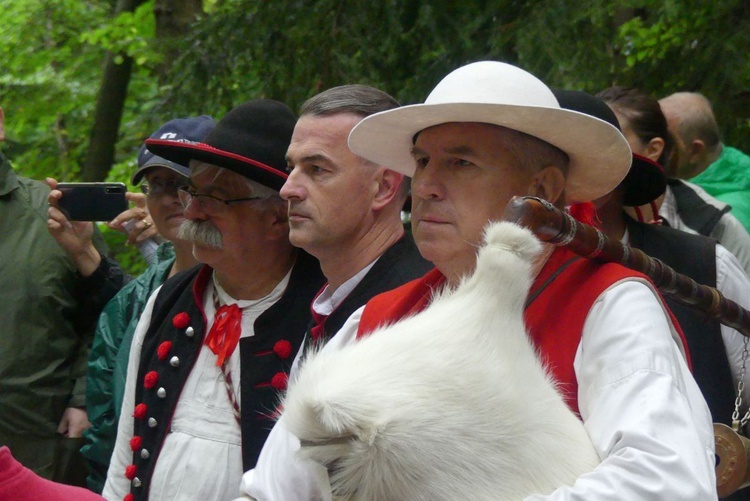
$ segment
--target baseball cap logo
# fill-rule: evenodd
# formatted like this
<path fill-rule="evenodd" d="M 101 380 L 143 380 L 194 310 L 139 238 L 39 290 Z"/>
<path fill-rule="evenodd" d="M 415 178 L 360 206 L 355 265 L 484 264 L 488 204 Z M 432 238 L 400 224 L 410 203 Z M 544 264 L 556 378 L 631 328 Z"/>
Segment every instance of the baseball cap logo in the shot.
<path fill-rule="evenodd" d="M 170 140 L 168 139 L 173 139 L 177 138 L 177 134 L 172 132 L 166 132 L 168 133 L 163 133 L 160 138 L 161 139 L 165 139 Z"/>

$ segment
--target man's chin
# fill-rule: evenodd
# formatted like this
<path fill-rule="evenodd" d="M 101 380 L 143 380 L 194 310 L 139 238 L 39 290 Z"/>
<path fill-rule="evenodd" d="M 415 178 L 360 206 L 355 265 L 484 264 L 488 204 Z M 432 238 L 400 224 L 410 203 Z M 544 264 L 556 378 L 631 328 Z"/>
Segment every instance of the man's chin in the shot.
<path fill-rule="evenodd" d="M 290 226 L 289 240 L 292 245 L 299 248 L 303 248 L 312 241 L 307 232 L 304 231 L 300 228 L 295 228 Z"/>
<path fill-rule="evenodd" d="M 223 250 L 222 246 L 217 246 L 215 245 L 197 241 L 192 241 L 193 246 L 195 251 L 210 252 L 214 252 Z"/>

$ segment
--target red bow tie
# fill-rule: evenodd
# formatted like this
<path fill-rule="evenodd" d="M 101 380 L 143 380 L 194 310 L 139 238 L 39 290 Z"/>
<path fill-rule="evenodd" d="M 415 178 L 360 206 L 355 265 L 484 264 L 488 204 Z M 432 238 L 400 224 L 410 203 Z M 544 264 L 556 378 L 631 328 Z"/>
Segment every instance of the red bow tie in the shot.
<path fill-rule="evenodd" d="M 217 366 L 222 366 L 227 358 L 231 356 L 239 341 L 241 334 L 241 328 L 242 310 L 235 304 L 220 306 L 215 315 L 213 324 L 206 338 L 205 343 L 217 357 Z"/>

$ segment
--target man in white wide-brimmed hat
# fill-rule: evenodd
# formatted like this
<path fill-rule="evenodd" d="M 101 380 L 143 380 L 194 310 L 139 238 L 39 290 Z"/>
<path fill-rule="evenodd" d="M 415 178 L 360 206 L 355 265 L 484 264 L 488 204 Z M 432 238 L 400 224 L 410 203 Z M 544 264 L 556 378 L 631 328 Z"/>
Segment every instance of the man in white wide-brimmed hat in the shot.
<path fill-rule="evenodd" d="M 584 114 L 562 109 L 548 87 L 529 73 L 508 64 L 487 61 L 465 65 L 446 76 L 423 103 L 382 112 L 363 119 L 349 134 L 349 147 L 357 155 L 412 177 L 412 229 L 421 254 L 436 265 L 436 269 L 414 282 L 376 297 L 354 314 L 323 350 L 333 350 L 382 325 L 423 310 L 433 298 L 431 292 L 445 284 L 454 285 L 475 268 L 477 251 L 487 222 L 501 220 L 507 202 L 515 195 L 535 195 L 559 207 L 588 202 L 609 192 L 620 183 L 630 168 L 631 152 L 623 135 L 610 124 Z M 524 315 L 529 335 L 559 386 L 569 407 L 580 416 L 602 462 L 595 470 L 580 477 L 572 486 L 562 487 L 547 496 L 533 496 L 527 499 L 593 500 L 716 499 L 713 436 L 708 410 L 688 367 L 679 327 L 674 326 L 653 285 L 645 277 L 615 264 L 601 265 L 576 256 L 566 249 L 547 247 L 539 261 Z M 292 453 L 288 464 L 277 464 L 263 486 L 253 490 L 256 499 L 328 499 L 331 495 L 325 470 L 310 464 L 307 472 Z"/>

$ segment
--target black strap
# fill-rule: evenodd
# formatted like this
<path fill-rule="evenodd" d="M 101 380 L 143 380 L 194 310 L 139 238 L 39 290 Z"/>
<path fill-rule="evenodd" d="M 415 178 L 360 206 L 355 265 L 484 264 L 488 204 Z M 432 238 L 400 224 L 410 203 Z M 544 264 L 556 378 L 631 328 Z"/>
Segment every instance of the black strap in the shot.
<path fill-rule="evenodd" d="M 583 259 L 579 256 L 574 256 L 567 261 L 561 266 L 538 288 L 531 294 L 527 298 L 524 308 L 528 308 L 533 302 L 546 288 L 551 282 L 555 279 L 569 266 L 574 262 Z"/>

